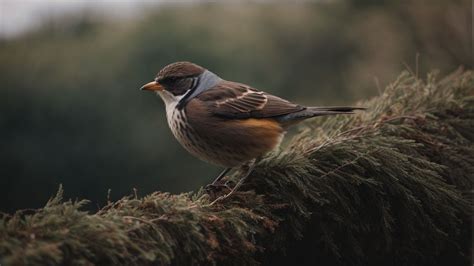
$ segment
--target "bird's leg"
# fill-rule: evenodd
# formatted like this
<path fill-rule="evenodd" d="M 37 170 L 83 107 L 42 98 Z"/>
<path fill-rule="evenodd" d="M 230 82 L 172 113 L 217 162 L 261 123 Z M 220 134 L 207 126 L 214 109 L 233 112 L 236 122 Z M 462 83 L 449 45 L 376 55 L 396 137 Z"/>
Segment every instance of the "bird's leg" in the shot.
<path fill-rule="evenodd" d="M 212 192 L 214 189 L 224 187 L 231 189 L 227 184 L 227 183 L 224 184 L 220 184 L 219 182 L 222 178 L 226 176 L 226 174 L 233 168 L 226 168 L 221 172 L 213 182 L 207 185 L 206 185 L 205 189 L 209 192 Z"/>
<path fill-rule="evenodd" d="M 250 161 L 246 166 L 248 168 L 245 174 L 238 182 L 234 187 L 230 193 L 228 194 L 231 194 L 237 190 L 248 177 L 252 172 L 257 164 L 262 158 L 261 156 Z M 229 196 L 231 195 L 227 195 Z"/>
<path fill-rule="evenodd" d="M 219 182 L 232 168 L 227 168 L 223 170 L 211 184 L 212 185 L 216 185 L 218 181 Z"/>
<path fill-rule="evenodd" d="M 248 177 L 252 172 L 256 165 L 259 160 L 258 159 L 254 159 L 248 166 L 248 168 L 245 174 L 237 183 L 232 189 L 229 193 L 223 196 L 219 197 L 213 201 L 210 205 L 212 205 L 216 202 L 224 199 L 229 197 L 230 196 L 236 191 L 238 190 L 238 189 Z"/>

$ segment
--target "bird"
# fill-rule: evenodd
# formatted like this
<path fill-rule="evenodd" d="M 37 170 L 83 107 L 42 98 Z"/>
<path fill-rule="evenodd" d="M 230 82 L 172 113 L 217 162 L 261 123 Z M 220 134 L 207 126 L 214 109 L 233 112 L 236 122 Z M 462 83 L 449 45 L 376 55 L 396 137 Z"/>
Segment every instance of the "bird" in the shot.
<path fill-rule="evenodd" d="M 225 80 L 209 70 L 194 63 L 184 61 L 169 64 L 161 69 L 154 80 L 142 86 L 141 90 L 155 92 L 163 101 L 165 105 L 167 121 L 174 136 L 189 153 L 202 160 L 225 168 L 210 185 L 216 185 L 232 169 L 247 166 L 248 170 L 234 187 L 231 192 L 235 191 L 250 174 L 256 163 L 265 155 L 279 146 L 285 133 L 288 128 L 304 120 L 319 116 L 345 114 L 353 114 L 355 110 L 362 110 L 366 108 L 358 107 L 339 106 L 333 107 L 308 107 L 294 103 L 266 92 L 258 90 L 246 84 Z"/>

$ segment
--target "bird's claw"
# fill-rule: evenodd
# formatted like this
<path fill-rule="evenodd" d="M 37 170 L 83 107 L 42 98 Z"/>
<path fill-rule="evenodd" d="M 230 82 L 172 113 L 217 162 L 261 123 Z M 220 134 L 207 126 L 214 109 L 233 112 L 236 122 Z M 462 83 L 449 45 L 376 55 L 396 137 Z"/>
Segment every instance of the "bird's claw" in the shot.
<path fill-rule="evenodd" d="M 229 186 L 229 181 L 227 181 L 223 183 L 221 182 L 212 183 L 205 186 L 205 190 L 209 192 L 215 192 L 216 190 L 220 190 L 224 188 L 230 190 L 233 188 Z"/>

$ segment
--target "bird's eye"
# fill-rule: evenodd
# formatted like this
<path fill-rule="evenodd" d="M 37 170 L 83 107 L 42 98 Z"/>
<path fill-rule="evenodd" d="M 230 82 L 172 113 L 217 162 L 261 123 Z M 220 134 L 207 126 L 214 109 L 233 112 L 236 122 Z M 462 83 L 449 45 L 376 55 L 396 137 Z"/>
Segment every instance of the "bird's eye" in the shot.
<path fill-rule="evenodd" d="M 173 84 L 180 78 L 174 77 L 167 77 L 163 79 L 159 82 L 161 83 L 168 84 Z"/>

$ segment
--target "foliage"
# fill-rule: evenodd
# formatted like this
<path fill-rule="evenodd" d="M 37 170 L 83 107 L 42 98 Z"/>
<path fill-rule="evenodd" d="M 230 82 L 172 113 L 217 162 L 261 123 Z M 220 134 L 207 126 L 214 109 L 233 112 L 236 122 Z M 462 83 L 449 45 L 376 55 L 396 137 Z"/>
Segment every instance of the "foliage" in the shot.
<path fill-rule="evenodd" d="M 80 211 L 86 201 L 62 201 L 62 189 L 41 209 L 19 211 L 12 215 L 4 214 L 0 221 L 0 265 L 32 264 L 165 264 L 185 265 L 196 264 L 231 264 L 236 265 L 259 264 L 390 265 L 468 265 L 471 246 L 471 205 L 469 201 L 474 173 L 474 97 L 474 73 L 459 71 L 439 81 L 431 73 L 425 82 L 405 72 L 379 96 L 363 104 L 369 108 L 367 112 L 351 116 L 338 116 L 307 122 L 304 130 L 289 143 L 260 162 L 240 191 L 227 198 L 211 203 L 227 189 L 175 195 L 158 191 L 142 198 L 134 195 L 110 203 L 95 214 Z M 231 183 L 238 178 L 236 174 L 228 178 Z"/>
<path fill-rule="evenodd" d="M 176 141 L 168 128 L 162 103 L 158 98 L 137 89 L 146 82 L 150 81 L 161 67 L 173 61 L 188 60 L 204 66 L 226 79 L 244 83 L 300 104 L 314 106 L 343 105 L 378 94 L 373 77 L 382 88 L 396 77 L 407 63 L 423 75 L 430 69 L 440 69 L 442 73 L 449 73 L 460 65 L 472 69 L 471 28 L 471 0 L 432 0 L 429 5 L 419 0 L 396 1 L 392 0 L 336 1 L 288 1 L 276 4 L 264 4 L 247 1 L 240 3 L 181 3 L 149 4 L 157 1 L 133 1 L 148 7 L 133 17 L 127 8 L 116 8 L 124 1 L 114 1 L 114 8 L 96 9 L 97 1 L 89 1 L 79 8 L 58 18 L 45 18 L 45 23 L 27 34 L 11 39 L 0 39 L 0 188 L 0 211 L 10 212 L 23 208 L 39 208 L 62 182 L 66 188 L 65 197 L 90 199 L 93 203 L 85 207 L 96 210 L 96 205 L 104 206 L 107 188 L 112 190 L 111 196 L 115 201 L 135 187 L 142 196 L 158 189 L 175 193 L 189 191 L 206 183 L 221 170 L 191 156 Z M 58 14 L 55 5 L 59 1 L 39 1 L 54 8 L 51 14 Z M 109 16 L 122 11 L 124 16 Z M 10 22 L 0 19 L 0 24 Z"/>

